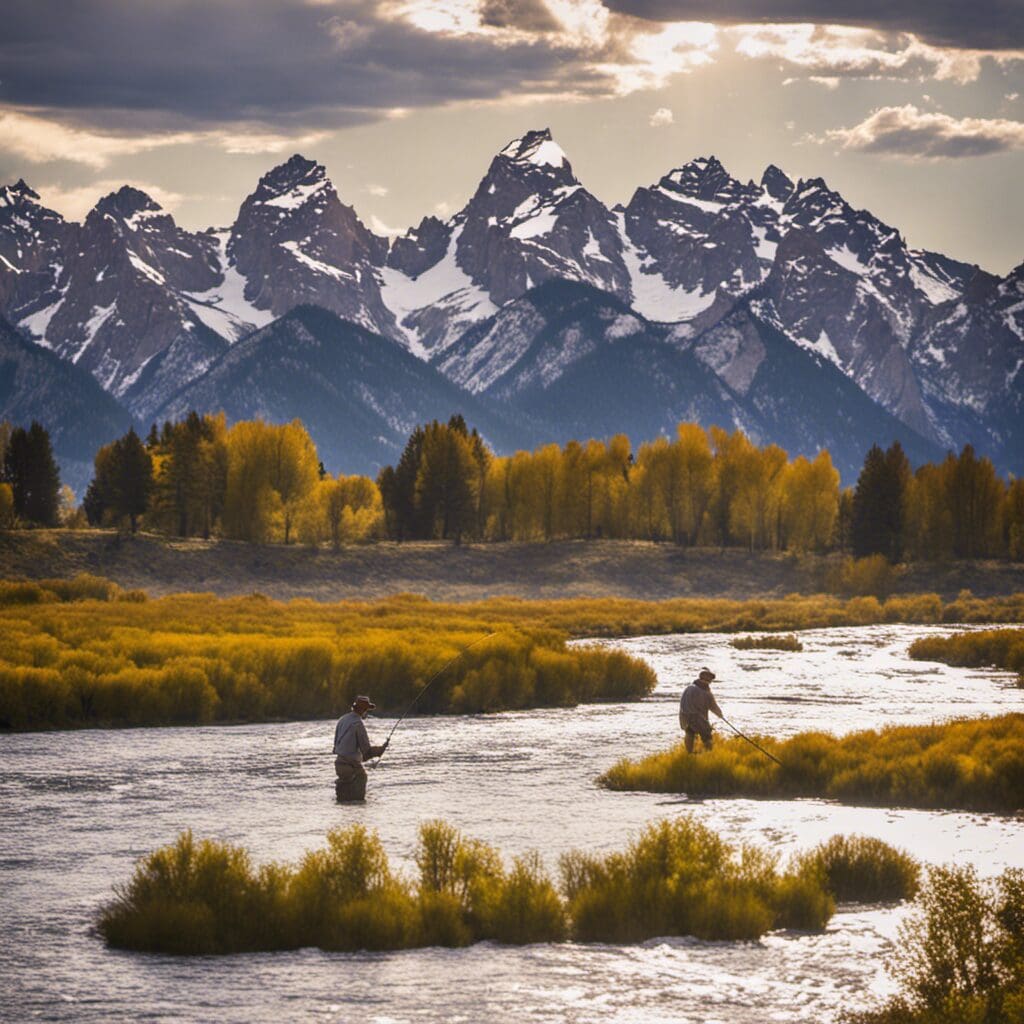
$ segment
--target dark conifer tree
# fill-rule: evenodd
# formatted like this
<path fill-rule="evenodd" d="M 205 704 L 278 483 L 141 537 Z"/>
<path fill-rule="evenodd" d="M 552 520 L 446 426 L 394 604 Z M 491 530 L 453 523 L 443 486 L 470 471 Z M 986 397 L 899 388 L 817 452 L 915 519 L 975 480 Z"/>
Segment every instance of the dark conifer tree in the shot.
<path fill-rule="evenodd" d="M 3 480 L 11 485 L 15 516 L 39 525 L 54 526 L 58 525 L 60 481 L 59 473 L 53 454 L 48 432 L 40 423 L 33 421 L 29 429 L 15 428 L 11 433 L 3 463 Z"/>
<path fill-rule="evenodd" d="M 114 463 L 114 478 L 112 482 L 112 506 L 117 513 L 128 517 L 132 534 L 136 533 L 139 516 L 148 510 L 153 484 L 153 468 L 151 455 L 132 428 L 125 437 L 114 443 L 115 454 Z"/>
<path fill-rule="evenodd" d="M 851 538 L 853 554 L 858 558 L 880 553 L 893 562 L 901 560 L 903 549 L 904 499 L 910 475 L 909 464 L 899 442 L 895 442 L 885 453 L 875 444 L 867 455 L 854 492 L 851 521 Z"/>
<path fill-rule="evenodd" d="M 420 538 L 427 536 L 418 508 L 416 498 L 416 484 L 419 473 L 425 435 L 424 428 L 417 426 L 410 436 L 395 469 L 392 488 L 391 514 L 394 524 L 394 538 L 399 541 Z"/>

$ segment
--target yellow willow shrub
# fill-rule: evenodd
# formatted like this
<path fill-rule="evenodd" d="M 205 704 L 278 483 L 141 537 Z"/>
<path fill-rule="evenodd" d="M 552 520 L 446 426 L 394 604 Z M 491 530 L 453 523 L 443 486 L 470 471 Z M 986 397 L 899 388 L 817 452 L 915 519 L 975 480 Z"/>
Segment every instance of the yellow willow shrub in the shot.
<path fill-rule="evenodd" d="M 920 872 L 920 864 L 907 853 L 873 837 L 838 835 L 799 856 L 796 861 L 797 868 L 820 871 L 827 889 L 837 900 L 869 902 L 897 901 L 913 897 L 917 891 Z"/>
<path fill-rule="evenodd" d="M 730 641 L 731 646 L 737 649 L 744 650 L 762 649 L 795 652 L 803 651 L 803 645 L 794 634 L 785 634 L 783 635 L 751 636 L 737 637 Z"/>
<path fill-rule="evenodd" d="M 873 597 L 844 599 L 825 595 L 765 601 L 682 599 L 658 602 L 613 599 L 538 601 L 499 598 L 465 604 L 434 602 L 408 594 L 373 602 L 272 601 L 259 595 L 221 599 L 209 594 L 181 594 L 148 601 L 86 599 L 0 605 L 0 669 L 53 668 L 59 676 L 77 670 L 70 706 L 58 692 L 51 701 L 37 689 L 50 677 L 33 677 L 32 692 L 7 687 L 0 720 L 19 723 L 12 728 L 41 728 L 73 724 L 159 723 L 165 720 L 226 721 L 333 716 L 345 708 L 356 693 L 370 691 L 383 712 L 403 711 L 439 670 L 444 669 L 417 706 L 424 713 L 567 705 L 587 700 L 636 698 L 649 691 L 655 678 L 643 661 L 607 648 L 566 644 L 569 637 L 713 631 L 785 630 L 883 622 L 948 620 L 951 608 L 975 621 L 1024 621 L 1024 595 L 983 600 L 964 595 L 949 606 L 933 595 L 893 598 L 883 604 Z M 171 711 L 167 701 L 135 692 L 134 687 L 157 685 L 166 693 L 179 692 L 186 711 Z M 191 671 L 180 684 L 158 675 L 174 663 Z"/>
<path fill-rule="evenodd" d="M 611 789 L 686 793 L 692 796 L 799 796 L 829 798 L 859 804 L 976 810 L 1014 813 L 1024 805 L 1024 714 L 1011 714 L 993 718 L 970 719 L 932 726 L 902 726 L 862 731 L 839 737 L 824 733 L 801 733 L 783 742 L 760 736 L 758 742 L 783 763 L 779 766 L 738 737 L 718 742 L 712 750 L 689 756 L 682 745 L 637 761 L 622 760 L 600 779 Z"/>
<path fill-rule="evenodd" d="M 920 638 L 912 643 L 909 649 L 910 657 L 918 660 L 937 661 L 956 666 L 971 667 L 993 666 L 1018 673 L 1018 685 L 1024 686 L 1024 629 L 1000 629 L 955 634 L 944 637 L 933 636 Z"/>
<path fill-rule="evenodd" d="M 60 579 L 43 579 L 32 581 L 0 581 L 0 605 L 30 604 L 92 600 L 108 601 L 121 600 L 140 601 L 146 598 L 141 591 L 126 591 L 116 584 L 104 578 L 86 573 L 81 573 L 68 580 Z"/>
<path fill-rule="evenodd" d="M 599 857 L 572 852 L 561 859 L 563 885 L 575 937 L 585 941 L 633 942 L 664 935 L 691 935 L 705 939 L 756 939 L 773 927 L 823 928 L 834 909 L 816 874 L 781 876 L 773 856 L 750 846 L 732 846 L 690 815 L 649 826 L 624 852 Z"/>
<path fill-rule="evenodd" d="M 1010 867 L 998 878 L 982 882 L 972 866 L 948 865 L 930 868 L 910 915 L 900 926 L 891 959 L 890 972 L 900 984 L 900 990 L 878 1009 L 842 1014 L 840 1024 L 1016 1024 L 1024 1018 L 1024 871 Z"/>
<path fill-rule="evenodd" d="M 657 935 L 690 935 L 719 940 L 756 939 L 773 927 L 816 929 L 824 927 L 835 908 L 817 867 L 797 864 L 782 874 L 774 854 L 752 846 L 729 844 L 691 816 L 650 825 L 624 852 L 595 856 L 576 851 L 562 857 L 562 896 L 549 878 L 537 853 L 520 856 L 507 866 L 494 846 L 467 837 L 441 820 L 422 824 L 415 853 L 416 879 L 393 873 L 378 836 L 359 824 L 330 831 L 325 848 L 307 852 L 298 863 L 255 866 L 245 849 L 230 844 L 195 840 L 190 832 L 140 860 L 127 884 L 115 886 L 115 898 L 99 911 L 98 928 L 109 946 L 175 954 L 204 954 L 313 947 L 345 951 L 464 945 L 484 940 L 513 944 L 561 941 L 571 934 L 580 939 L 607 942 L 639 941 Z"/>
<path fill-rule="evenodd" d="M 141 860 L 128 884 L 116 890 L 117 898 L 102 909 L 97 926 L 109 946 L 176 954 L 210 954 L 290 947 L 286 893 L 291 874 L 271 866 L 254 872 L 248 853 L 242 848 L 207 840 L 196 843 L 190 831 L 183 833 L 174 844 L 156 851 Z"/>
<path fill-rule="evenodd" d="M 516 858 L 510 871 L 506 871 L 497 850 L 485 843 L 467 838 L 443 821 L 432 821 L 421 825 L 416 857 L 419 876 L 420 944 L 459 945 L 487 939 L 514 944 L 543 941 L 556 941 L 564 937 L 566 931 L 564 910 L 555 889 L 536 855 Z"/>
<path fill-rule="evenodd" d="M 293 920 L 290 924 L 297 945 L 314 945 L 331 950 L 400 949 L 410 944 L 409 930 L 414 908 L 412 896 L 407 885 L 393 876 L 378 836 L 360 825 L 346 829 L 335 829 L 328 833 L 327 849 L 307 853 L 295 872 L 290 885 L 290 910 Z"/>
<path fill-rule="evenodd" d="M 872 596 L 883 599 L 888 596 L 895 584 L 897 571 L 884 555 L 876 554 L 857 559 L 846 557 L 832 577 L 831 588 L 840 593 L 855 596 Z"/>

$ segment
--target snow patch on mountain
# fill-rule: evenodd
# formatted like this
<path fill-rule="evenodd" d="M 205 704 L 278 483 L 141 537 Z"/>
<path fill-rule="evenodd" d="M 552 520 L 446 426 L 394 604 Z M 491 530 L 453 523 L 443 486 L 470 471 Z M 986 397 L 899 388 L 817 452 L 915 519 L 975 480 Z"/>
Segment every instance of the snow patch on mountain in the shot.
<path fill-rule="evenodd" d="M 274 319 L 272 311 L 258 309 L 245 298 L 246 281 L 231 262 L 227 254 L 227 247 L 230 231 L 226 229 L 216 232 L 217 249 L 216 253 L 222 278 L 221 283 L 203 293 L 183 293 L 184 297 L 192 311 L 210 329 L 232 343 L 254 330 L 263 327 Z"/>
<path fill-rule="evenodd" d="M 700 288 L 688 290 L 670 285 L 659 272 L 645 267 L 644 258 L 626 234 L 623 215 L 620 211 L 618 218 L 619 231 L 622 241 L 622 258 L 629 276 L 632 293 L 632 307 L 646 319 L 658 322 L 676 322 L 691 319 L 711 305 L 715 298 L 715 293 L 704 294 Z"/>
<path fill-rule="evenodd" d="M 384 266 L 378 271 L 383 302 L 394 315 L 411 352 L 421 359 L 427 359 L 430 353 L 422 344 L 420 332 L 415 325 L 405 323 L 409 317 L 427 307 L 444 307 L 451 314 L 451 323 L 435 350 L 445 350 L 469 324 L 486 318 L 497 312 L 497 308 L 483 289 L 477 286 L 457 262 L 456 253 L 462 225 L 452 232 L 444 257 L 417 277 L 410 277 L 395 268 Z"/>

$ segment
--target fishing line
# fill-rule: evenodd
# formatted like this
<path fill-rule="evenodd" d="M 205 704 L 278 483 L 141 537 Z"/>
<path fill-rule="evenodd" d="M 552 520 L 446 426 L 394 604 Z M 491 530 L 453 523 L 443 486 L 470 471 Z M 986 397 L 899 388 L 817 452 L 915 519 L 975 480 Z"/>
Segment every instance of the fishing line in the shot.
<path fill-rule="evenodd" d="M 387 736 L 384 746 L 387 747 L 396 730 L 435 681 L 452 665 L 476 645 L 489 638 L 498 634 L 496 630 L 479 638 L 461 650 L 435 673 L 415 697 L 401 716 L 393 726 Z M 375 769 L 385 755 L 382 753 L 370 767 Z"/>
<path fill-rule="evenodd" d="M 720 716 L 722 721 L 740 737 L 745 740 L 763 754 L 781 767 L 783 767 L 782 761 L 770 753 L 749 737 L 744 734 L 723 716 Z"/>

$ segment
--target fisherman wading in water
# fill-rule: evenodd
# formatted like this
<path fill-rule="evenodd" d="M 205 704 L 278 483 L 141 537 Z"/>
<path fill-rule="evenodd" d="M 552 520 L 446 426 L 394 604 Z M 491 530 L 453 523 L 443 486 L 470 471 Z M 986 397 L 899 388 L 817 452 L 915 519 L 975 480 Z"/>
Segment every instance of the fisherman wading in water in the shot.
<path fill-rule="evenodd" d="M 362 761 L 381 756 L 388 746 L 387 742 L 377 747 L 370 744 L 364 721 L 365 715 L 376 707 L 367 696 L 358 696 L 352 704 L 352 710 L 340 718 L 336 725 L 333 752 L 336 758 L 335 764 L 337 777 L 336 790 L 338 798 L 348 800 L 360 800 L 365 798 L 367 775 Z"/>
<path fill-rule="evenodd" d="M 713 740 L 711 727 L 708 716 L 709 710 L 722 719 L 722 713 L 710 689 L 710 685 L 715 676 L 709 669 L 705 668 L 700 671 L 697 679 L 686 687 L 680 699 L 679 718 L 680 726 L 684 731 L 684 743 L 688 753 L 694 753 L 695 737 L 700 736 L 704 749 L 711 749 Z"/>

